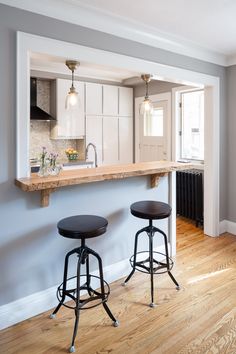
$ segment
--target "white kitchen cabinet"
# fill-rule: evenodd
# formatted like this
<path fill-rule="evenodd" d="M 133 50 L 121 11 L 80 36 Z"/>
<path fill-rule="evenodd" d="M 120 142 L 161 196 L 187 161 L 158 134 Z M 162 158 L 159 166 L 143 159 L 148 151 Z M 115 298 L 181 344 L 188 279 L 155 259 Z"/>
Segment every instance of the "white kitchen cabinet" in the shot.
<path fill-rule="evenodd" d="M 86 83 L 86 115 L 102 115 L 102 86 L 101 84 L 91 83 Z"/>
<path fill-rule="evenodd" d="M 72 109 L 67 110 L 65 107 L 66 96 L 71 86 L 71 80 L 57 79 L 55 82 L 53 90 L 55 96 L 53 100 L 55 104 L 52 107 L 52 111 L 56 118 L 55 122 L 51 121 L 51 139 L 75 139 L 82 138 L 85 134 L 85 123 L 84 100 L 84 83 L 79 82 L 75 82 L 75 86 L 77 91 L 79 95 L 79 104 Z"/>
<path fill-rule="evenodd" d="M 92 143 L 96 146 L 98 158 L 98 166 L 101 166 L 103 162 L 103 120 L 102 116 L 86 116 L 86 147 L 88 143 Z M 88 160 L 93 161 L 94 161 L 94 152 L 92 148 L 90 146 L 88 156 Z"/>
<path fill-rule="evenodd" d="M 103 165 L 107 165 L 118 164 L 119 162 L 118 155 L 119 157 L 118 144 L 118 117 L 103 117 Z"/>
<path fill-rule="evenodd" d="M 119 117 L 118 131 L 119 147 L 119 163 L 122 164 L 129 163 L 133 163 L 133 118 L 131 117 Z"/>
<path fill-rule="evenodd" d="M 119 88 L 116 86 L 107 85 L 103 85 L 103 115 L 108 116 L 117 116 L 118 114 L 118 92 Z"/>
<path fill-rule="evenodd" d="M 86 83 L 86 145 L 91 142 L 96 146 L 98 153 L 98 165 L 110 165 L 122 163 L 133 163 L 133 89 L 109 85 Z M 91 148 L 89 152 L 89 160 L 94 160 L 94 154 Z"/>
<path fill-rule="evenodd" d="M 133 89 L 131 88 L 123 87 L 119 87 L 119 116 L 127 116 L 132 117 L 133 115 Z"/>

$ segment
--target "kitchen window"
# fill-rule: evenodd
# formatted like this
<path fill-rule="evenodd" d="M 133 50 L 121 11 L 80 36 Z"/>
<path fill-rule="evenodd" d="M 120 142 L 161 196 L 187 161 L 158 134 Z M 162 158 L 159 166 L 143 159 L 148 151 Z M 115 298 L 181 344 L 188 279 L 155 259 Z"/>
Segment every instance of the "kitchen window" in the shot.
<path fill-rule="evenodd" d="M 180 139 L 180 158 L 183 159 L 197 160 L 204 161 L 204 90 L 196 90 L 194 91 L 187 91 L 180 93 L 180 129 L 179 133 Z"/>

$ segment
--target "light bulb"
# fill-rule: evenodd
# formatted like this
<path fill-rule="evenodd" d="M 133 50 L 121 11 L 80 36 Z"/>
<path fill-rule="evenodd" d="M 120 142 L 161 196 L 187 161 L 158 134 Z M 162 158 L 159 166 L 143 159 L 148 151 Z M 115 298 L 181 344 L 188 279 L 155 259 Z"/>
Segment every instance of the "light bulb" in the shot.
<path fill-rule="evenodd" d="M 72 87 L 71 88 L 66 97 L 65 108 L 68 109 L 73 108 L 78 105 L 79 99 L 78 94 L 75 89 L 76 88 Z"/>
<path fill-rule="evenodd" d="M 70 93 L 69 96 L 69 102 L 71 106 L 75 106 L 77 104 L 78 100 L 78 94 L 76 93 Z"/>
<path fill-rule="evenodd" d="M 140 107 L 140 114 L 152 113 L 153 111 L 153 106 L 152 102 L 149 98 L 145 98 Z"/>

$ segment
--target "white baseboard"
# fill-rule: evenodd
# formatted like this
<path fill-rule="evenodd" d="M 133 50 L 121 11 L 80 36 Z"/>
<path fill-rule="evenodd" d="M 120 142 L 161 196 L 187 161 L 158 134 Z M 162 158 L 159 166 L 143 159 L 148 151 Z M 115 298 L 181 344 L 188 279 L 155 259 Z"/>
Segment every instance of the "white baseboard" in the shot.
<path fill-rule="evenodd" d="M 227 220 L 223 220 L 221 222 L 220 220 L 219 230 L 220 235 L 221 234 L 227 232 Z"/>
<path fill-rule="evenodd" d="M 227 232 L 232 234 L 235 235 L 236 235 L 236 223 L 234 222 L 232 222 L 228 220 L 222 220 L 220 223 L 220 234 Z"/>
<path fill-rule="evenodd" d="M 0 306 L 0 330 L 11 326 L 15 324 L 30 318 L 47 311 L 55 307 L 58 303 L 56 296 L 57 286 L 55 286 L 50 288 L 19 299 L 13 302 Z M 112 282 L 128 275 L 130 271 L 130 264 L 128 259 L 126 259 L 121 261 L 103 268 L 104 278 L 108 283 Z M 164 253 L 164 245 L 155 249 L 155 251 Z M 97 276 L 97 271 L 90 273 Z"/>

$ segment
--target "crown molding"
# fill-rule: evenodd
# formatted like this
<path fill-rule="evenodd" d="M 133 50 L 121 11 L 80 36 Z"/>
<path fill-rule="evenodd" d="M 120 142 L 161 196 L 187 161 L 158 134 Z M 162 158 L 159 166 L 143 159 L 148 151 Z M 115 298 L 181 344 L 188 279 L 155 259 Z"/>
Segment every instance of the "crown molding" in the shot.
<path fill-rule="evenodd" d="M 0 3 L 50 17 L 60 20 L 96 30 L 114 35 L 119 37 L 162 49 L 178 54 L 220 65 L 225 66 L 236 64 L 236 55 L 229 58 L 225 55 L 202 47 L 190 41 L 162 32 L 160 32 L 153 28 L 107 12 L 99 10 L 78 1 L 70 0 L 41 0 L 40 2 L 24 0 L 0 0 Z"/>
<path fill-rule="evenodd" d="M 231 66 L 236 65 L 236 54 L 232 54 L 234 55 L 231 55 L 227 57 L 227 61 L 226 66 Z"/>

